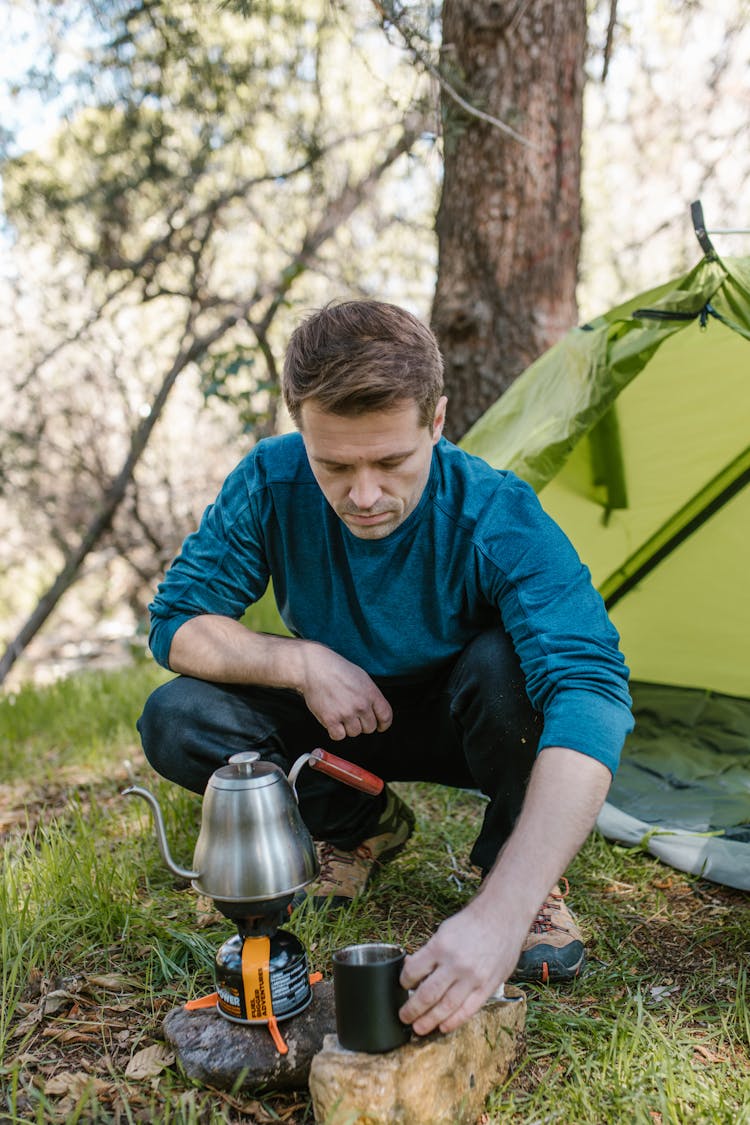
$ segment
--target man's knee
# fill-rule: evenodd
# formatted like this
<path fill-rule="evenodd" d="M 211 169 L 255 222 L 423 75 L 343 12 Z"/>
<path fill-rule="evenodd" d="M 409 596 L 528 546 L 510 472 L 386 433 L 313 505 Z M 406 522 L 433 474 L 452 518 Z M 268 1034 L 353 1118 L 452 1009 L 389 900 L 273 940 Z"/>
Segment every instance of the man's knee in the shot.
<path fill-rule="evenodd" d="M 185 690 L 185 683 L 181 676 L 157 687 L 147 699 L 142 713 L 136 725 L 144 742 L 151 742 L 153 738 L 158 737 L 176 721 L 180 724 L 186 712 L 190 712 L 193 708 L 194 693 Z"/>
<path fill-rule="evenodd" d="M 487 700 L 496 700 L 507 692 L 511 694 L 524 706 L 531 706 L 525 688 L 525 679 L 520 662 L 509 635 L 500 628 L 485 631 L 477 636 L 466 646 L 457 663 L 452 677 L 453 681 L 464 690 L 469 688 Z"/>
<path fill-rule="evenodd" d="M 463 675 L 471 675 L 481 686 L 496 687 L 499 679 L 513 682 L 525 686 L 525 681 L 518 658 L 509 635 L 502 629 L 496 628 L 481 633 L 466 646 L 459 661 Z"/>
<path fill-rule="evenodd" d="M 146 702 L 143 713 L 137 724 L 146 757 L 155 770 L 164 776 L 196 792 L 202 792 L 211 774 L 238 752 L 256 750 L 286 770 L 291 763 L 286 748 L 287 740 L 294 742 L 290 735 L 307 719 L 310 725 L 318 725 L 307 710 L 301 697 L 276 689 L 220 684 L 189 677 L 178 677 L 155 690 Z M 300 740 L 304 745 L 311 737 Z"/>
<path fill-rule="evenodd" d="M 192 741 L 191 735 L 201 717 L 205 718 L 207 702 L 203 688 L 210 686 L 186 677 L 178 677 L 158 687 L 147 699 L 142 714 L 136 724 L 141 740 L 145 756 L 153 768 L 164 777 L 182 782 L 179 769 L 174 768 L 184 755 L 185 744 Z"/>
<path fill-rule="evenodd" d="M 525 679 L 518 657 L 508 634 L 501 627 L 481 633 L 469 643 L 459 659 L 451 677 L 452 702 L 451 709 L 464 728 L 471 727 L 477 732 L 494 730 L 503 740 L 509 735 L 519 734 L 536 745 L 542 728 L 542 715 L 533 708 L 526 691 Z"/>

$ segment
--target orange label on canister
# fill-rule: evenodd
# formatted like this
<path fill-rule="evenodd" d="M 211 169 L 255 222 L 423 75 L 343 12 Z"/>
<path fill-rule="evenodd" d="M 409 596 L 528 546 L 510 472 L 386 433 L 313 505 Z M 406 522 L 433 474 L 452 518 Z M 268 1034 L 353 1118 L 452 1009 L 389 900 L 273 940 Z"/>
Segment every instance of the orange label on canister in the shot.
<path fill-rule="evenodd" d="M 266 936 L 245 939 L 242 948 L 242 977 L 246 1016 L 247 1020 L 266 1020 L 273 1016 L 270 980 L 270 939 Z"/>

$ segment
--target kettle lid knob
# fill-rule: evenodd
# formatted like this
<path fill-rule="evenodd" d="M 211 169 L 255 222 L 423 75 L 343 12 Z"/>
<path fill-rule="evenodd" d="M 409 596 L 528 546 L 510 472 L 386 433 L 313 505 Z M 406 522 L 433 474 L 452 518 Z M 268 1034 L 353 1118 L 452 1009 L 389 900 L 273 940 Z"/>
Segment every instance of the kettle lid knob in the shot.
<path fill-rule="evenodd" d="M 252 776 L 254 763 L 260 760 L 261 756 L 258 751 L 244 751 L 232 755 L 229 759 L 229 764 L 238 767 L 238 772 L 239 776 L 246 777 Z"/>

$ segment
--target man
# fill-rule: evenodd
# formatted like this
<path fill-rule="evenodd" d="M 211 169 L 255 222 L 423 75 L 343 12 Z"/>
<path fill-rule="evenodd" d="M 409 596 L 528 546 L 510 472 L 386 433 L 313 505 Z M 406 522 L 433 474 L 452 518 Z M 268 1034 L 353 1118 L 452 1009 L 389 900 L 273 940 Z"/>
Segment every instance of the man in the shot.
<path fill-rule="evenodd" d="M 301 323 L 290 339 L 283 372 L 283 396 L 299 432 L 262 441 L 238 464 L 167 574 L 152 605 L 151 646 L 156 658 L 181 676 L 155 691 L 138 723 L 147 757 L 161 774 L 197 792 L 232 753 L 253 747 L 286 769 L 299 754 L 320 744 L 390 780 L 421 780 L 479 789 L 490 799 L 471 859 L 485 875 L 477 895 L 406 960 L 401 982 L 413 992 L 400 1013 L 419 1035 L 463 1024 L 507 978 L 567 978 L 579 973 L 584 957 L 581 935 L 555 884 L 592 829 L 632 722 L 625 666 L 601 600 L 566 537 L 543 512 L 532 490 L 511 474 L 494 470 L 441 438 L 446 410 L 440 353 L 431 331 L 403 309 L 376 301 L 353 301 L 327 307 Z M 379 798 L 366 797 L 316 772 L 303 770 L 298 782 L 301 813 L 320 847 L 322 872 L 315 896 L 341 902 L 355 898 L 378 866 L 404 846 L 414 826 L 413 814 L 388 786 Z M 238 618 L 263 594 L 270 577 L 289 638 L 248 631 Z"/>

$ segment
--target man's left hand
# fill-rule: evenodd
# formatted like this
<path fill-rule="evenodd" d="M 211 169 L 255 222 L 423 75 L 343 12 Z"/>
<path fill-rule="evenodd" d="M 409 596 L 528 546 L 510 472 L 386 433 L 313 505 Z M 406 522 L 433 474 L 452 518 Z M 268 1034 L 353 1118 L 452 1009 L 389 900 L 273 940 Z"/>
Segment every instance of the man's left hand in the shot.
<path fill-rule="evenodd" d="M 501 984 L 505 982 L 515 968 L 525 933 L 515 934 L 513 926 L 502 926 L 479 896 L 457 914 L 444 921 L 430 940 L 419 950 L 406 958 L 401 977 L 402 987 L 415 990 L 399 1013 L 401 1020 L 412 1025 L 415 1034 L 425 1035 L 437 1028 L 444 1032 L 454 1030 L 476 1013 Z"/>
<path fill-rule="evenodd" d="M 411 1024 L 417 1034 L 424 1035 L 437 1028 L 448 1033 L 471 1017 L 515 969 L 525 937 L 539 907 L 593 827 L 609 787 L 611 775 L 607 767 L 594 758 L 565 747 L 545 747 L 534 764 L 520 817 L 475 898 L 459 913 L 445 920 L 425 946 L 406 958 L 400 981 L 405 988 L 416 990 L 399 1012 L 403 1021 Z"/>

